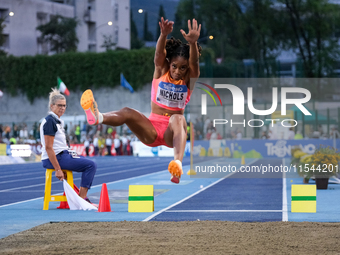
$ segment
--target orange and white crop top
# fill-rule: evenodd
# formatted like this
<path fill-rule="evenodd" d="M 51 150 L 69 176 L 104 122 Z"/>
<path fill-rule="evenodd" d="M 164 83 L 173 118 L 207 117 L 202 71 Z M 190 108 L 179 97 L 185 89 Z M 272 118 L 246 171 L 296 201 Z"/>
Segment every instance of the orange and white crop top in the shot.
<path fill-rule="evenodd" d="M 152 102 L 163 108 L 174 111 L 179 110 L 183 110 L 188 102 L 190 101 L 190 97 L 192 92 L 186 85 L 184 80 L 175 80 L 171 78 L 169 71 L 158 79 L 153 79 L 152 83 L 151 98 Z"/>

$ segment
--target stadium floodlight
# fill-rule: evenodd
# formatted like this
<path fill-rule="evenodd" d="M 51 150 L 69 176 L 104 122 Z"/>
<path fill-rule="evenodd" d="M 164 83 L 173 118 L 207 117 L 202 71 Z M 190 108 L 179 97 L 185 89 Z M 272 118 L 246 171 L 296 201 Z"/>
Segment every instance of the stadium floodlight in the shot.
<path fill-rule="evenodd" d="M 147 10 L 143 9 L 139 8 L 141 9 L 138 9 L 138 13 L 140 14 L 145 13 L 146 14 L 150 14 L 156 17 L 157 18 L 159 18 L 159 15 L 157 13 Z"/>

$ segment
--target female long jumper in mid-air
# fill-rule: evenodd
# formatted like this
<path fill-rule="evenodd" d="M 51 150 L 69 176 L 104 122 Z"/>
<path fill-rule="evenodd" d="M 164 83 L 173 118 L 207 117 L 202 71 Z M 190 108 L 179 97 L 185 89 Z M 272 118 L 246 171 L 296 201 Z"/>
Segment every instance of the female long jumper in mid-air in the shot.
<path fill-rule="evenodd" d="M 201 48 L 197 41 L 200 35 L 201 25 L 200 26 L 194 18 L 192 21 L 188 20 L 188 34 L 180 30 L 184 38 L 188 43 L 186 44 L 177 39 L 172 38 L 167 40 L 167 36 L 172 32 L 174 22 L 162 19 L 159 23 L 161 33 L 157 42 L 154 59 L 155 67 L 153 77 L 151 95 L 151 114 L 148 118 L 135 109 L 125 107 L 118 111 L 114 111 L 106 113 L 100 113 L 91 90 L 87 90 L 83 93 L 80 103 L 86 114 L 89 125 L 96 125 L 100 123 L 113 126 L 118 126 L 126 124 L 135 135 L 146 145 L 152 147 L 163 145 L 174 149 L 174 159 L 169 164 L 168 169 L 171 174 L 171 181 L 178 184 L 182 173 L 182 162 L 186 145 L 187 129 L 186 119 L 183 115 L 186 104 L 189 102 L 194 86 L 194 82 L 190 83 L 190 79 L 199 77 L 200 73 L 199 68 L 199 59 Z"/>

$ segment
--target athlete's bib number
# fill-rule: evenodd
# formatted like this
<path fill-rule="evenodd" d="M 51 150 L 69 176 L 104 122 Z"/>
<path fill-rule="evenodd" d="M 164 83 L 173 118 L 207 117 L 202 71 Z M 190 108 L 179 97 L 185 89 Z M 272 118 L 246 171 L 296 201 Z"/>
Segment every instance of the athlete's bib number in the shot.
<path fill-rule="evenodd" d="M 188 89 L 186 85 L 177 85 L 170 83 L 160 82 L 158 88 L 156 97 L 156 101 L 161 104 L 169 107 L 176 108 L 184 109 L 187 96 L 188 92 Z"/>

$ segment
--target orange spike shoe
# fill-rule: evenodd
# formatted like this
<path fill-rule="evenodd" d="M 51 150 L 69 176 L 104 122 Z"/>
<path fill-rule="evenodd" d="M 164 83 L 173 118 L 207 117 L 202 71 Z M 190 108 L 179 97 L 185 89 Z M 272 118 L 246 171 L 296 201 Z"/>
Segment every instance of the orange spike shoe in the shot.
<path fill-rule="evenodd" d="M 80 103 L 85 112 L 87 119 L 87 121 L 89 125 L 97 125 L 99 122 L 98 113 L 99 113 L 96 101 L 94 99 L 92 91 L 89 89 L 82 94 L 81 98 Z"/>
<path fill-rule="evenodd" d="M 183 175 L 182 165 L 181 161 L 177 160 L 173 160 L 169 163 L 168 170 L 171 174 L 172 175 L 170 181 L 171 179 L 171 182 L 179 184 L 182 173 Z"/>

